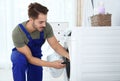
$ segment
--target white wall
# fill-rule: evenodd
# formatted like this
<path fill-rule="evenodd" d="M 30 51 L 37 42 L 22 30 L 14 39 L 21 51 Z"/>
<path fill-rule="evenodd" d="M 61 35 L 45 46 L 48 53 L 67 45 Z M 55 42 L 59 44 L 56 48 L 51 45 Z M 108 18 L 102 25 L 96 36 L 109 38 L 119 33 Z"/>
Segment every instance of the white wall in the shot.
<path fill-rule="evenodd" d="M 1 25 L 0 23 L 0 67 L 3 67 L 9 65 L 9 62 L 8 64 L 10 57 L 11 49 L 12 45 L 11 41 L 11 37 L 12 23 L 12 19 L 13 21 L 12 17 L 12 13 L 10 13 L 12 9 L 12 4 L 10 3 L 13 3 L 9 1 L 9 0 L 8 1 L 6 0 L 2 1 L 4 0 L 1 0 L 0 5 L 0 12 L 1 10 L 0 16 L 1 20 L 0 18 Z M 5 63 L 4 65 L 2 64 Z"/>
<path fill-rule="evenodd" d="M 98 4 L 99 2 L 103 2 L 105 7 L 106 13 L 108 12 L 108 13 L 112 14 L 112 26 L 119 26 L 120 24 L 119 20 L 120 22 L 120 14 L 119 16 L 120 12 L 119 9 L 120 7 L 119 2 L 120 4 L 120 0 L 94 0 L 94 7 L 97 8 L 98 8 Z M 84 17 L 83 22 L 83 26 L 90 26 L 90 16 L 94 15 L 93 14 L 93 10 L 92 7 L 91 0 L 84 0 L 84 10 L 83 19 Z"/>

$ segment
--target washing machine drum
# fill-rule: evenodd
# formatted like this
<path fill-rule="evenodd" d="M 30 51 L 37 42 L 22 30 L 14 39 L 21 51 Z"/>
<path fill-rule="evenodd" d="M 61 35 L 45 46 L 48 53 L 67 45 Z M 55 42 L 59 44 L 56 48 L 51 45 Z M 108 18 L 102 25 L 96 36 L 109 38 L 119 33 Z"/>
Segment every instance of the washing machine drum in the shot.
<path fill-rule="evenodd" d="M 56 78 L 61 76 L 64 70 L 64 68 L 60 69 L 53 68 L 49 67 L 49 71 L 52 76 L 52 77 Z M 48 56 L 47 57 L 47 61 L 51 62 L 57 60 L 63 60 L 63 57 L 56 53 L 54 53 Z"/>

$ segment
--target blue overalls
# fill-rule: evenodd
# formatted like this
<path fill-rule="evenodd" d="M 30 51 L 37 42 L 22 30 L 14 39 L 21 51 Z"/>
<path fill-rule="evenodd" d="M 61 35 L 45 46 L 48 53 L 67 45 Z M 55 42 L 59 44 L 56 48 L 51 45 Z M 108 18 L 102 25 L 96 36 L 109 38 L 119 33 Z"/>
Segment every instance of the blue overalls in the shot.
<path fill-rule="evenodd" d="M 13 65 L 12 69 L 13 73 L 13 77 L 14 81 L 26 81 L 26 78 L 27 80 L 28 81 L 42 81 L 42 74 L 43 76 L 42 72 L 43 68 L 42 70 L 42 66 L 39 66 L 33 65 L 29 63 L 28 62 L 24 54 L 22 54 L 18 51 L 17 50 L 15 47 L 12 51 L 11 58 L 12 63 Z M 41 53 L 41 47 L 45 41 L 44 36 L 44 32 L 42 32 L 44 31 L 40 32 L 40 38 L 38 39 L 32 39 L 32 38 L 28 32 L 27 30 L 26 32 L 26 30 L 22 24 L 19 24 L 19 26 L 23 31 L 26 35 L 29 40 L 28 44 L 27 44 L 31 51 L 33 56 L 41 59 L 42 54 Z M 26 77 L 26 72 L 27 73 L 27 79 Z"/>

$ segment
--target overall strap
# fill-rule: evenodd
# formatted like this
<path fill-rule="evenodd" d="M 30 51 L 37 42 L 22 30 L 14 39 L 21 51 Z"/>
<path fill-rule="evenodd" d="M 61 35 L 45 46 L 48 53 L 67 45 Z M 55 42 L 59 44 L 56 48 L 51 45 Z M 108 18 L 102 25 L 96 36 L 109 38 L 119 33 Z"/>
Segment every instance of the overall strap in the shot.
<path fill-rule="evenodd" d="M 19 24 L 19 26 L 23 31 L 26 35 L 29 40 L 32 41 L 32 38 L 29 33 L 22 24 Z"/>
<path fill-rule="evenodd" d="M 40 39 L 43 40 L 44 38 L 44 31 L 40 32 Z"/>

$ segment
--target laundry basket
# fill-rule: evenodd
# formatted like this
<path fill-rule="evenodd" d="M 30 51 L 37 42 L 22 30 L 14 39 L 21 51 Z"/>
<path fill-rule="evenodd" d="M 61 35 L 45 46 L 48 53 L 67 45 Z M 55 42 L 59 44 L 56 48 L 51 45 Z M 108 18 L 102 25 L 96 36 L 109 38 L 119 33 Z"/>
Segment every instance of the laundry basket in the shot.
<path fill-rule="evenodd" d="M 91 16 L 91 26 L 111 26 L 111 14 L 99 14 Z"/>

